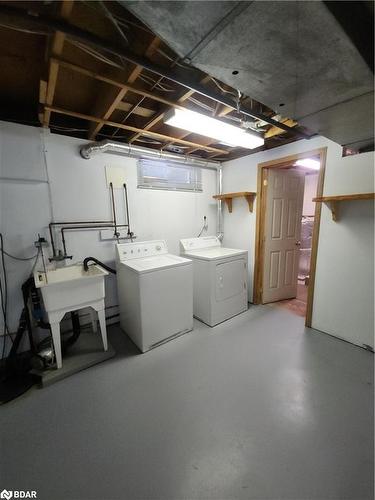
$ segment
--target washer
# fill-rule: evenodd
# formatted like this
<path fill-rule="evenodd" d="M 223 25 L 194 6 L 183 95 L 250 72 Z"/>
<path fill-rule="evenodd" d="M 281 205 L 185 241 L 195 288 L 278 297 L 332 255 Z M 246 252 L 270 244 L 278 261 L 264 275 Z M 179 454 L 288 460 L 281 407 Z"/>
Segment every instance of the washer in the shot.
<path fill-rule="evenodd" d="M 116 244 L 117 266 L 117 278 L 121 329 L 129 336 L 143 353 L 159 345 L 193 329 L 193 268 L 191 260 L 168 253 L 166 242 L 162 240 L 120 244 Z"/>
<path fill-rule="evenodd" d="M 210 326 L 214 326 L 234 316 L 247 310 L 248 306 L 247 283 L 247 262 L 248 256 L 247 251 L 222 247 L 219 239 L 214 236 L 204 237 L 185 239 L 180 240 L 180 246 L 181 254 L 193 260 L 194 278 L 194 291 L 193 306 L 194 316 Z"/>

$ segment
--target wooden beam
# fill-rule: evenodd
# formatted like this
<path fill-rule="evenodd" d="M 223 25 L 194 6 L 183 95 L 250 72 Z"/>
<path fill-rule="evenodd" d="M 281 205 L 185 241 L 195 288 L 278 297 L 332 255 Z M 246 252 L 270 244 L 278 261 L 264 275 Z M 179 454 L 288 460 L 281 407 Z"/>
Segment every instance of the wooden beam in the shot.
<path fill-rule="evenodd" d="M 188 109 L 180 104 L 187 100 L 194 92 L 191 90 L 186 92 L 175 102 L 153 93 L 147 91 L 133 84 L 124 83 L 102 75 L 72 63 L 62 58 L 54 58 L 60 66 L 66 68 L 97 80 L 119 88 L 123 88 L 130 92 L 138 94 L 166 105 L 170 108 Z M 183 132 L 181 137 L 170 138 L 168 142 L 170 145 L 191 134 L 189 132 Z M 193 151 L 200 150 L 205 150 L 209 152 L 208 145 L 202 145 L 194 143 Z M 154 124 L 160 121 L 166 113 L 165 110 L 151 120 Z M 220 154 L 225 154 L 229 153 L 225 150 L 215 148 L 211 148 L 211 150 L 215 150 L 213 155 Z M 141 135 L 135 134 L 131 139 L 132 141 L 136 140 L 135 137 L 139 138 L 148 129 L 139 129 L 138 131 Z M 205 77 L 202 81 L 203 84 L 209 77 Z M 210 140 L 210 144 L 214 143 L 214 141 Z M 228 110 L 226 114 L 230 112 L 230 107 Z M 149 126 L 148 130 L 153 127 Z"/>
<path fill-rule="evenodd" d="M 159 123 L 164 117 L 168 110 L 167 108 L 166 110 L 162 111 L 147 124 L 144 129 L 149 130 Z M 178 99 L 176 104 L 180 104 L 186 101 L 193 93 L 194 95 L 194 91 L 190 90 L 186 90 Z M 139 138 L 139 134 L 135 134 L 134 136 L 129 139 L 129 143 L 133 142 Z M 210 80 L 209 79 L 211 77 L 207 76 L 202 79 L 200 83 L 203 84 Z M 191 133 L 184 134 L 182 138 Z"/>
<path fill-rule="evenodd" d="M 61 58 L 52 58 L 57 61 L 59 65 L 66 68 L 79 73 L 103 82 L 116 87 L 125 89 L 130 92 L 146 97 L 171 107 L 182 109 L 187 109 L 175 102 L 169 100 L 157 94 L 152 93 L 148 91 L 133 84 L 123 83 L 117 80 L 107 77 L 101 75 L 95 72 L 69 62 Z"/>
<path fill-rule="evenodd" d="M 140 88 L 133 84 L 123 83 L 108 77 L 103 76 L 95 72 L 74 64 L 62 58 L 55 58 L 60 66 L 71 70 L 119 88 L 123 88 L 130 92 L 138 94 L 164 104 L 170 108 L 188 109 L 181 104 L 191 96 L 194 92 L 190 90 L 184 93 L 177 101 L 178 102 L 171 101 L 163 97 Z M 194 151 L 202 149 L 208 151 L 207 146 L 195 144 Z M 163 111 L 153 119 L 151 121 L 158 118 L 155 124 L 162 119 L 166 112 L 167 111 Z M 227 154 L 227 151 L 214 148 L 210 148 L 214 149 L 216 154 Z M 173 138 L 170 138 L 169 143 L 172 144 L 179 141 L 180 137 Z M 142 132 L 140 135 L 136 134 L 130 139 L 134 141 L 136 135 L 138 139 L 143 133 L 143 129 L 139 129 L 139 133 Z M 190 132 L 183 132 L 181 135 L 181 139 L 191 134 Z M 205 77 L 202 81 L 203 83 L 210 77 Z M 211 145 L 213 142 L 211 139 L 210 141 Z"/>
<path fill-rule="evenodd" d="M 93 114 L 101 116 L 105 120 L 109 119 L 119 104 L 123 99 L 128 91 L 128 88 L 112 88 L 109 94 L 102 96 L 97 103 Z M 143 69 L 140 65 L 136 65 L 130 73 L 127 79 L 127 83 L 131 84 L 135 82 Z M 160 39 L 155 36 L 147 48 L 145 56 L 149 58 L 156 50 L 160 43 Z M 92 141 L 99 132 L 103 125 L 99 123 L 91 125 L 89 129 L 89 137 Z"/>
<path fill-rule="evenodd" d="M 132 112 L 137 115 L 145 117 L 149 117 L 148 118 L 152 116 L 156 113 L 155 110 L 139 106 Z M 126 102 L 122 101 L 117 105 L 117 109 L 124 111 L 128 111 L 132 109 L 133 108 L 133 104 Z"/>
<path fill-rule="evenodd" d="M 275 126 L 271 126 L 264 134 L 264 138 L 271 138 L 271 137 L 285 133 L 286 131 Z M 290 127 L 294 127 L 298 124 L 294 120 L 287 118 L 284 119 L 280 122 Z"/>
<path fill-rule="evenodd" d="M 40 80 L 39 95 L 39 103 L 42 104 L 46 104 L 47 92 L 47 82 L 44 80 Z"/>
<path fill-rule="evenodd" d="M 97 117 L 59 108 L 58 107 L 46 106 L 46 108 L 50 113 L 53 112 L 64 115 L 70 116 L 89 121 L 102 124 L 121 129 L 139 133 L 142 135 L 149 136 L 164 141 L 168 141 L 172 138 L 166 135 L 155 132 L 149 131 L 145 131 L 139 128 L 112 121 L 102 119 Z M 175 142 L 187 146 L 193 147 L 197 147 L 204 150 L 212 152 L 216 152 L 220 154 L 227 154 L 227 151 L 207 146 L 200 146 L 199 144 L 181 139 L 175 139 Z"/>
<path fill-rule="evenodd" d="M 59 67 L 57 62 L 50 59 L 49 66 L 47 90 L 45 99 L 45 103 L 42 104 L 52 105 L 54 97 L 57 82 Z M 58 31 L 53 35 L 51 50 L 52 54 L 61 55 L 63 51 L 65 37 L 64 33 Z M 60 12 L 61 16 L 65 19 L 68 19 L 72 11 L 74 3 L 74 0 L 63 0 Z M 45 108 L 43 119 L 43 126 L 48 128 L 50 117 L 50 112 Z"/>

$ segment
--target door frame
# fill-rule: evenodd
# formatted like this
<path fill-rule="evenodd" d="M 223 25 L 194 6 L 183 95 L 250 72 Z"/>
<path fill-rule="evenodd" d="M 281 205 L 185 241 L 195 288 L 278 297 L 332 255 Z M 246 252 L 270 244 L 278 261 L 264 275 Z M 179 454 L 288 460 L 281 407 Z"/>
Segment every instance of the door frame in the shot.
<path fill-rule="evenodd" d="M 308 158 L 312 156 L 319 156 L 320 166 L 316 196 L 319 197 L 323 195 L 324 182 L 327 151 L 327 147 L 325 147 L 293 155 L 258 164 L 257 179 L 257 198 L 255 251 L 254 272 L 253 299 L 254 304 L 262 304 L 263 280 L 264 258 L 264 237 L 265 225 L 266 203 L 266 191 L 264 183 L 266 179 L 266 169 L 271 168 L 284 168 L 299 159 Z M 315 208 L 310 267 L 310 277 L 309 282 L 305 326 L 311 327 L 315 281 L 316 266 L 319 237 L 321 213 L 321 202 L 317 202 Z"/>

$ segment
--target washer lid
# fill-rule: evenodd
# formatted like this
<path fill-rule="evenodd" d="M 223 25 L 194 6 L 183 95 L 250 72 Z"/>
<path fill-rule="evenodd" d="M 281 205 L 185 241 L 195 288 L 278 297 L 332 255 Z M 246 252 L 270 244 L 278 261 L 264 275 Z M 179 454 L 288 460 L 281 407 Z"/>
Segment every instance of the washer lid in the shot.
<path fill-rule="evenodd" d="M 247 250 L 234 249 L 221 247 L 213 247 L 211 248 L 204 248 L 187 252 L 184 255 L 187 257 L 199 259 L 204 260 L 216 260 L 228 258 L 228 257 L 247 256 Z"/>
<path fill-rule="evenodd" d="M 178 256 L 171 254 L 162 254 L 164 255 L 159 255 L 135 259 L 124 262 L 124 260 L 121 264 L 133 270 L 138 273 L 143 273 L 155 271 L 169 268 L 182 266 L 191 264 L 191 260 Z"/>

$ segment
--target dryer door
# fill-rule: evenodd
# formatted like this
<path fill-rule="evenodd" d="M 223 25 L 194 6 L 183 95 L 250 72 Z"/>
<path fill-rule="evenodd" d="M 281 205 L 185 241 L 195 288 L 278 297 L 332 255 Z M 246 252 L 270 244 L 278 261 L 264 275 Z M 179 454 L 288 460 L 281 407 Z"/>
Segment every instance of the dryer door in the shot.
<path fill-rule="evenodd" d="M 223 301 L 241 294 L 242 295 L 246 289 L 246 266 L 244 258 L 221 263 L 216 265 L 216 301 L 218 302 Z"/>

